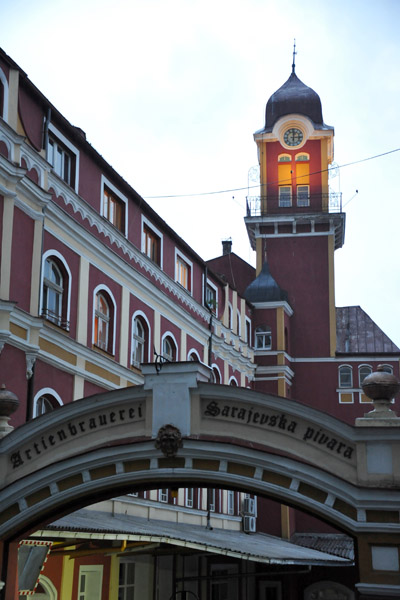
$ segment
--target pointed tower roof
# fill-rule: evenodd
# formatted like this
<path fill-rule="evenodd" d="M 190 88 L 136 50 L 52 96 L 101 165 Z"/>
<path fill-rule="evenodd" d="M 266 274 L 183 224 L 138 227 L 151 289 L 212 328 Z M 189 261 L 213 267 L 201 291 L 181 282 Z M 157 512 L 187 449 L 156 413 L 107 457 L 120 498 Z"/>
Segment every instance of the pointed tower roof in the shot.
<path fill-rule="evenodd" d="M 281 289 L 271 274 L 268 263 L 265 262 L 260 273 L 257 277 L 246 289 L 244 295 L 247 300 L 252 303 L 276 301 L 288 301 L 288 297 L 287 292 Z"/>

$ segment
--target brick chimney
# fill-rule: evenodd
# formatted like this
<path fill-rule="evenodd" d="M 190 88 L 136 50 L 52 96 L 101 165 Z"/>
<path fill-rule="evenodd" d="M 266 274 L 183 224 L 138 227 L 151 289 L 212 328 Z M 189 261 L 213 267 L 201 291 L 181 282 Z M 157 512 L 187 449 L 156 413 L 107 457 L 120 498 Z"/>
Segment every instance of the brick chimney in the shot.
<path fill-rule="evenodd" d="M 232 239 L 222 240 L 223 254 L 224 255 L 226 255 L 231 253 L 232 251 Z"/>

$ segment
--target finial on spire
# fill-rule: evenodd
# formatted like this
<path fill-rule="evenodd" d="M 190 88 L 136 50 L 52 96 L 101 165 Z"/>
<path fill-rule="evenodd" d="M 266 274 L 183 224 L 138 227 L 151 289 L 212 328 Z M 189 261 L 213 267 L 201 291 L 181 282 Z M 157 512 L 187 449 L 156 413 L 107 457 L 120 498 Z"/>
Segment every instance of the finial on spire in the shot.
<path fill-rule="evenodd" d="M 295 57 L 297 53 L 296 50 L 296 40 L 294 39 L 293 57 L 292 70 L 292 74 L 296 73 L 295 72 Z"/>

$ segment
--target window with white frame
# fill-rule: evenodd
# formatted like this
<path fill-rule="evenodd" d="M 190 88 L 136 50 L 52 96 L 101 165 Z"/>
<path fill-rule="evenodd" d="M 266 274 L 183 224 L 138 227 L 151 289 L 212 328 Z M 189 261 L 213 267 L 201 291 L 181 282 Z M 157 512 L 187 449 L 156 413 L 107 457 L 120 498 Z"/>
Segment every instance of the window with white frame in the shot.
<path fill-rule="evenodd" d="M 126 235 L 127 213 L 127 208 L 128 200 L 112 182 L 103 175 L 101 176 L 101 215 L 123 234 Z"/>
<path fill-rule="evenodd" d="M 309 154 L 305 153 L 301 153 L 296 155 L 295 160 L 297 162 L 304 162 L 309 160 Z"/>
<path fill-rule="evenodd" d="M 309 185 L 298 185 L 297 188 L 297 206 L 301 207 L 305 207 L 310 205 Z"/>
<path fill-rule="evenodd" d="M 185 503 L 186 507 L 191 508 L 195 507 L 194 506 L 194 488 L 186 488 L 186 496 Z"/>
<path fill-rule="evenodd" d="M 227 512 L 229 515 L 233 515 L 235 511 L 235 492 L 231 490 L 227 490 Z"/>
<path fill-rule="evenodd" d="M 106 351 L 108 350 L 109 344 L 110 312 L 110 305 L 104 293 L 98 292 L 95 298 L 95 323 L 94 342 L 96 346 Z"/>
<path fill-rule="evenodd" d="M 71 275 L 68 266 L 63 261 L 61 257 L 58 253 L 53 255 L 52 251 L 43 257 L 43 269 L 41 299 L 41 313 L 44 318 L 69 331 L 69 312 L 70 290 L 70 283 Z"/>
<path fill-rule="evenodd" d="M 118 600 L 133 600 L 135 596 L 135 563 L 131 561 L 125 560 L 121 560 L 119 567 L 118 597 Z"/>
<path fill-rule="evenodd" d="M 44 264 L 43 291 L 42 314 L 49 320 L 52 321 L 58 325 L 61 325 L 62 317 L 62 312 L 64 284 L 63 276 L 60 269 L 55 260 L 51 257 L 46 259 Z"/>
<path fill-rule="evenodd" d="M 215 314 L 217 313 L 218 297 L 218 291 L 216 287 L 211 282 L 207 281 L 206 285 L 205 294 L 205 304 L 209 309 L 211 311 Z"/>
<path fill-rule="evenodd" d="M 147 323 L 145 321 L 142 316 L 137 316 L 133 319 L 132 336 L 132 356 L 131 361 L 132 365 L 139 367 L 141 363 L 146 362 L 148 355 L 148 350 L 149 336 Z"/>
<path fill-rule="evenodd" d="M 213 365 L 212 368 L 213 378 L 213 382 L 217 384 L 220 384 L 222 381 L 221 373 L 217 365 Z"/>
<path fill-rule="evenodd" d="M 48 128 L 47 151 L 47 160 L 50 164 L 54 172 L 66 183 L 77 191 L 78 187 L 79 159 L 79 153 L 77 148 L 59 131 L 50 123 Z"/>
<path fill-rule="evenodd" d="M 362 365 L 360 366 L 359 367 L 359 384 L 361 388 L 361 386 L 365 378 L 372 373 L 372 367 L 369 365 Z"/>
<path fill-rule="evenodd" d="M 168 489 L 166 488 L 164 489 L 160 489 L 159 492 L 159 501 L 163 503 L 167 503 L 168 501 Z"/>
<path fill-rule="evenodd" d="M 215 512 L 216 508 L 216 493 L 215 489 L 208 489 L 207 492 L 208 505 L 208 509 L 212 512 Z"/>
<path fill-rule="evenodd" d="M 339 368 L 339 388 L 352 388 L 353 384 L 352 367 L 348 365 L 341 365 Z"/>
<path fill-rule="evenodd" d="M 162 247 L 163 237 L 160 231 L 153 226 L 145 217 L 142 217 L 142 252 L 148 256 L 152 261 L 162 268 Z"/>
<path fill-rule="evenodd" d="M 280 186 L 279 189 L 279 206 L 282 207 L 291 207 L 292 203 L 292 190 L 291 186 Z"/>
<path fill-rule="evenodd" d="M 175 281 L 178 283 L 188 291 L 191 292 L 192 288 L 192 263 L 176 250 L 175 261 Z"/>
<path fill-rule="evenodd" d="M 263 325 L 261 325 L 256 328 L 255 333 L 255 346 L 256 350 L 271 350 L 272 346 L 272 339 L 271 328 Z"/>
<path fill-rule="evenodd" d="M 287 154 L 282 154 L 278 156 L 278 162 L 291 162 L 292 158 L 291 159 L 291 155 Z"/>
<path fill-rule="evenodd" d="M 56 409 L 63 405 L 62 399 L 53 389 L 49 388 L 42 388 L 35 396 L 33 402 L 33 417 L 37 417 L 43 414 L 51 412 Z"/>
<path fill-rule="evenodd" d="M 247 316 L 245 319 L 245 342 L 250 345 L 251 343 L 251 321 Z"/>
<path fill-rule="evenodd" d="M 177 359 L 177 348 L 174 340 L 171 335 L 168 335 L 163 338 L 162 347 L 162 356 L 165 361 L 170 362 L 175 362 Z"/>
<path fill-rule="evenodd" d="M 391 365 L 383 364 L 384 365 L 380 365 L 382 371 L 391 374 L 393 374 L 393 367 Z"/>

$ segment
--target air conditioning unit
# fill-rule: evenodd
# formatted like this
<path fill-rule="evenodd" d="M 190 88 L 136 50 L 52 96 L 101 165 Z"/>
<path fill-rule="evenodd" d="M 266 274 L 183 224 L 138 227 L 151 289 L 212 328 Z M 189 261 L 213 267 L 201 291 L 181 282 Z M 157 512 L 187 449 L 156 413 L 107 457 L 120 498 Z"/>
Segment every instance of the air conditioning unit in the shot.
<path fill-rule="evenodd" d="M 242 511 L 244 514 L 255 515 L 255 499 L 251 498 L 244 498 Z"/>
<path fill-rule="evenodd" d="M 256 517 L 254 516 L 244 516 L 243 519 L 243 531 L 246 533 L 255 533 L 256 531 Z"/>

